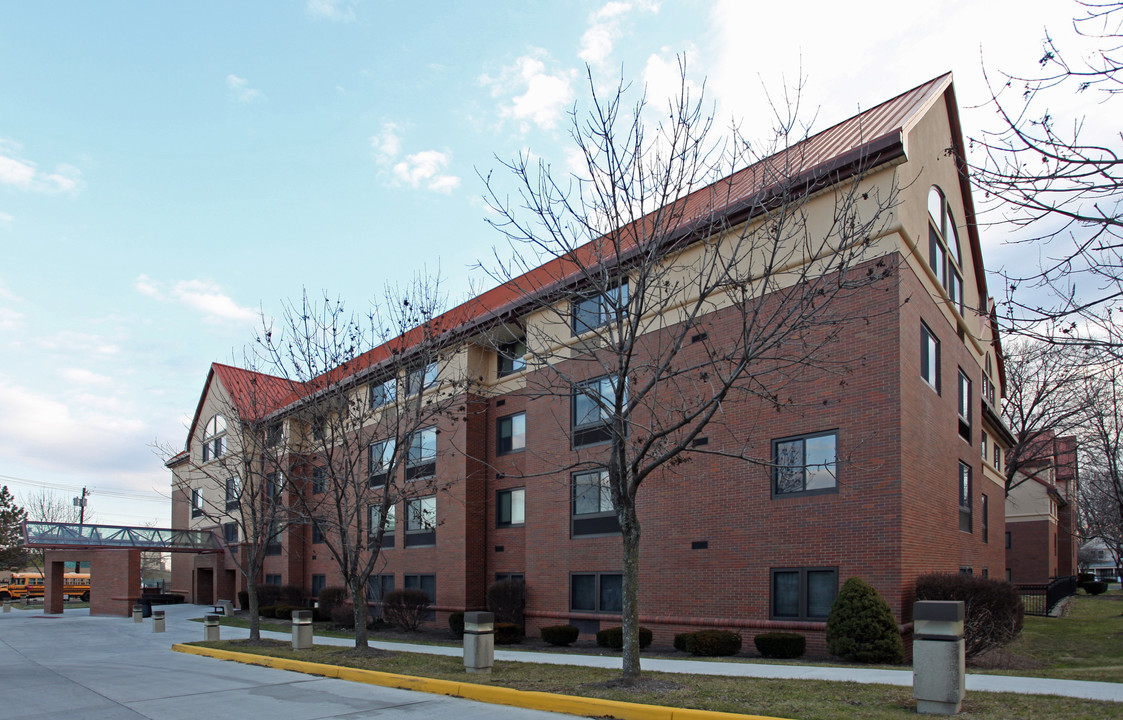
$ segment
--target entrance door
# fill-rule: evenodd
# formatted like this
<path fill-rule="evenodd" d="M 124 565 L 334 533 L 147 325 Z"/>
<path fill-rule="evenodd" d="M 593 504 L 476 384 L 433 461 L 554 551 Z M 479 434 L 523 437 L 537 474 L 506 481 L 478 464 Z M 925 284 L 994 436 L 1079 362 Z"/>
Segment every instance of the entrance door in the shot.
<path fill-rule="evenodd" d="M 212 568 L 198 568 L 196 571 L 196 585 L 195 604 L 213 605 L 215 601 L 214 590 L 214 577 Z"/>

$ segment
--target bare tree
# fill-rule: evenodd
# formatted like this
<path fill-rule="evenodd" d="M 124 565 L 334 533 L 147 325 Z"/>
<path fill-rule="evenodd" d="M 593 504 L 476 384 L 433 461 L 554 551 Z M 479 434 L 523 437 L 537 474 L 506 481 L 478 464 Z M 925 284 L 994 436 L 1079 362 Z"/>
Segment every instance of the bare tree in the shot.
<path fill-rule="evenodd" d="M 518 200 L 513 203 L 490 175 L 486 180 L 493 225 L 508 237 L 513 257 L 492 274 L 517 292 L 526 311 L 507 328 L 524 336 L 528 395 L 572 400 L 575 454 L 559 456 L 559 468 L 588 468 L 591 481 L 574 489 L 574 502 L 614 509 L 622 537 L 623 682 L 634 683 L 641 675 L 638 638 L 641 522 L 636 506 L 643 486 L 661 482 L 695 454 L 723 452 L 695 442 L 709 426 L 723 423 L 725 402 L 751 400 L 776 410 L 786 406 L 785 388 L 818 373 L 842 370 L 845 362 L 825 350 L 855 318 L 844 311 L 846 299 L 884 280 L 892 271 L 878 259 L 861 266 L 871 240 L 879 236 L 897 194 L 862 181 L 869 159 L 859 158 L 852 167 L 829 174 L 813 174 L 794 114 L 780 115 L 775 151 L 756 155 L 739 137 L 720 145 L 702 97 L 692 98 L 683 67 L 679 95 L 664 108 L 650 108 L 645 94 L 629 107 L 630 89 L 622 82 L 606 95 L 588 78 L 591 97 L 587 116 L 573 111 L 571 129 L 585 178 L 563 176 L 541 161 L 535 166 L 524 156 L 504 165 L 516 181 Z M 743 445 L 725 453 L 741 459 L 771 465 L 772 457 L 755 457 Z M 785 466 L 793 483 L 812 470 Z M 664 110 L 657 126 L 646 121 L 652 110 Z M 810 203 L 818 202 L 817 223 L 809 223 Z"/>
<path fill-rule="evenodd" d="M 1078 347 L 1054 344 L 1029 338 L 1008 340 L 1004 345 L 1006 388 L 1002 416 L 1016 441 L 1006 454 L 1005 478 L 1006 494 L 1030 476 L 1024 472 L 1030 467 L 1053 458 L 1053 449 L 1049 439 L 1075 433 L 1083 426 L 1092 403 L 1087 390 L 1088 378 L 1094 370 L 1089 353 Z"/>
<path fill-rule="evenodd" d="M 437 281 L 416 280 L 403 290 L 385 291 L 383 300 L 365 318 L 349 314 L 338 300 L 311 301 L 305 293 L 300 304 L 286 306 L 280 323 L 265 328 L 256 347 L 273 371 L 303 388 L 300 399 L 278 413 L 292 419 L 295 430 L 291 451 L 300 463 L 300 484 L 292 495 L 305 521 L 314 525 L 351 595 L 354 611 L 356 649 L 368 648 L 368 599 L 378 599 L 379 588 L 371 588 L 370 579 L 377 569 L 384 544 L 393 540 L 397 507 L 402 507 L 407 528 L 434 528 L 436 494 L 455 478 L 436 478 L 438 426 L 456 405 L 463 405 L 463 384 L 454 378 L 439 313 L 442 302 Z"/>
<path fill-rule="evenodd" d="M 200 453 L 189 437 L 186 466 L 177 470 L 174 491 L 184 494 L 190 503 L 192 517 L 203 517 L 219 530 L 227 546 L 227 556 L 246 580 L 251 642 L 260 642 L 260 621 L 257 589 L 265 557 L 280 550 L 281 534 L 294 520 L 294 513 L 287 499 L 292 495 L 285 492 L 289 474 L 289 441 L 282 420 L 271 415 L 285 397 L 298 390 L 291 382 L 251 370 L 236 370 L 237 387 L 212 388 L 216 412 L 198 420 L 205 425 L 195 430 L 202 440 Z M 179 454 L 175 448 L 158 446 L 157 451 L 169 459 Z"/>
<path fill-rule="evenodd" d="M 1101 538 L 1117 558 L 1123 557 L 1123 410 L 1119 403 L 1123 398 L 1123 379 L 1114 368 L 1087 383 L 1087 392 L 1090 397 L 1087 427 L 1082 437 L 1085 465 L 1082 469 L 1081 517 L 1086 539 Z"/>
<path fill-rule="evenodd" d="M 72 499 L 65 495 L 61 495 L 45 488 L 26 493 L 22 498 L 27 520 L 35 522 L 58 523 L 78 523 L 82 515 L 81 508 L 73 503 Z M 27 551 L 25 559 L 40 571 L 44 572 L 44 554 L 42 549 L 33 549 Z M 93 521 L 87 518 L 87 522 Z"/>
<path fill-rule="evenodd" d="M 989 210 L 996 223 L 1009 223 L 1022 231 L 1014 242 L 1035 246 L 1040 254 L 1040 267 L 1026 271 L 1017 269 L 1003 272 L 1007 297 L 1000 307 L 1006 323 L 1015 331 L 1055 343 L 1102 347 L 1118 359 L 1123 343 L 1116 319 L 1123 295 L 1123 214 L 1123 139 L 1114 123 L 1098 133 L 1090 119 L 1116 117 L 1123 90 L 1122 3 L 1081 0 L 1079 15 L 1072 21 L 1076 36 L 1065 48 L 1047 34 L 1036 74 L 1000 73 L 987 79 L 998 120 L 997 127 L 971 139 L 977 158 L 970 170 L 973 180 L 991 202 Z M 1067 109 L 1079 98 L 1094 98 L 1098 104 L 1090 115 Z M 1073 45 L 1092 42 L 1092 52 L 1082 52 Z"/>
<path fill-rule="evenodd" d="M 20 527 L 27 515 L 25 508 L 17 505 L 14 497 L 6 485 L 0 487 L 0 568 L 13 569 L 18 569 L 27 563 L 27 553 L 21 546 L 21 536 Z"/>

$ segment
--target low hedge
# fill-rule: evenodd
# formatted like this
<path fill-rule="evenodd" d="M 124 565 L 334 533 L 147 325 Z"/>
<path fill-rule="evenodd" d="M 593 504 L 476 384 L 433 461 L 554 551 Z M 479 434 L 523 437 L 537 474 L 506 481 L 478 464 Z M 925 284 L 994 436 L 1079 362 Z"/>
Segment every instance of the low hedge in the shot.
<path fill-rule="evenodd" d="M 463 612 L 454 612 L 449 615 L 448 621 L 450 629 L 456 638 L 463 637 L 465 629 L 464 619 L 465 613 Z"/>
<path fill-rule="evenodd" d="M 806 650 L 806 639 L 803 635 L 796 633 L 773 632 L 760 634 L 754 637 L 754 645 L 764 658 L 786 659 L 797 658 L 803 655 Z"/>
<path fill-rule="evenodd" d="M 674 635 L 673 642 L 673 647 L 680 652 L 686 652 L 687 648 L 686 646 L 688 637 L 694 633 L 679 633 Z"/>
<path fill-rule="evenodd" d="M 540 636 L 543 641 L 551 645 L 558 646 L 568 646 L 577 640 L 579 636 L 579 629 L 575 626 L 567 624 L 566 625 L 548 626 L 540 629 Z"/>
<path fill-rule="evenodd" d="M 703 630 L 690 633 L 686 633 L 683 644 L 683 649 L 693 655 L 711 657 L 731 656 L 737 654 L 742 648 L 742 638 L 740 634 L 724 630 Z"/>
<path fill-rule="evenodd" d="M 623 646 L 623 632 L 621 626 L 599 630 L 596 635 L 596 641 L 598 646 L 617 650 L 621 650 Z M 641 649 L 646 648 L 651 644 L 653 637 L 652 631 L 641 626 L 639 629 L 639 644 Z"/>
<path fill-rule="evenodd" d="M 1083 583 L 1079 586 L 1089 595 L 1098 595 L 1107 591 L 1109 586 L 1107 582 L 1101 581 L 1092 581 Z"/>
<path fill-rule="evenodd" d="M 498 645 L 516 644 L 521 643 L 524 633 L 523 627 L 515 623 L 503 622 L 496 622 L 494 625 L 494 643 Z"/>
<path fill-rule="evenodd" d="M 276 614 L 277 606 L 271 605 L 259 607 L 259 615 L 264 618 L 276 618 Z"/>
<path fill-rule="evenodd" d="M 291 620 L 293 611 L 304 610 L 305 608 L 299 606 L 285 605 L 276 606 L 274 610 L 274 617 L 278 619 Z"/>

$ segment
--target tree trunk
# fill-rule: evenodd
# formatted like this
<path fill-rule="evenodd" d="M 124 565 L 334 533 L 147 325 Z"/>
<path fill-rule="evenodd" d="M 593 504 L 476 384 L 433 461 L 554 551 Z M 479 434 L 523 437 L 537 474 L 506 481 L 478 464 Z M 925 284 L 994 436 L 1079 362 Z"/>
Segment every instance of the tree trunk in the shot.
<path fill-rule="evenodd" d="M 253 572 L 246 574 L 247 584 L 247 593 L 250 629 L 249 641 L 260 641 L 260 625 L 259 602 L 257 591 L 257 574 Z"/>
<path fill-rule="evenodd" d="M 619 514 L 621 521 L 624 552 L 622 579 L 622 628 L 623 638 L 622 679 L 626 685 L 633 685 L 641 676 L 640 657 L 639 626 L 639 567 L 640 527 L 634 505 L 630 503 Z"/>
<path fill-rule="evenodd" d="M 368 633 L 367 622 L 368 610 L 366 600 L 365 590 L 360 578 L 354 578 L 352 582 L 351 591 L 353 604 L 355 625 L 354 632 L 355 638 L 354 645 L 355 649 L 368 649 Z"/>

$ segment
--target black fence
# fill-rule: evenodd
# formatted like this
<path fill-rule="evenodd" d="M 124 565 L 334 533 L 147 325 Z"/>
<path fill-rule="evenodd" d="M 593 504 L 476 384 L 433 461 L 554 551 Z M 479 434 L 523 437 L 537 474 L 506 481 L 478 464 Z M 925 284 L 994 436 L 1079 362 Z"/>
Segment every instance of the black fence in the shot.
<path fill-rule="evenodd" d="M 1025 615 L 1040 616 L 1049 616 L 1060 601 L 1076 593 L 1078 585 L 1076 576 L 1057 577 L 1047 584 L 1020 584 L 1016 586 L 1022 598 L 1025 611 Z"/>

